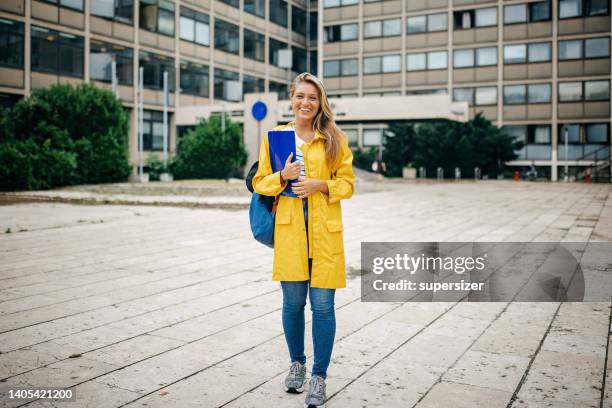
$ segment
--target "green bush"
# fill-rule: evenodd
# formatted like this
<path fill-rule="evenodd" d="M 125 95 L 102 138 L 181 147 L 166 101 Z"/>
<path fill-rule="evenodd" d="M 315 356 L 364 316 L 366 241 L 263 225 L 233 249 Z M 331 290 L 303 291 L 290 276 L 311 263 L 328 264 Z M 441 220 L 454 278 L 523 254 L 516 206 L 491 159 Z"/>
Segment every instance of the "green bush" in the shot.
<path fill-rule="evenodd" d="M 206 178 L 225 178 L 232 175 L 246 164 L 247 154 L 243 142 L 242 130 L 239 125 L 226 118 L 226 125 L 225 132 L 222 131 L 221 118 L 217 116 L 211 116 L 208 120 L 202 119 L 195 129 L 190 130 L 178 141 L 177 152 L 171 163 L 170 168 L 175 179 Z"/>
<path fill-rule="evenodd" d="M 126 180 L 131 170 L 127 154 L 128 118 L 120 102 L 110 91 L 97 88 L 89 83 L 75 87 L 64 85 L 55 85 L 47 89 L 37 90 L 28 98 L 21 100 L 13 108 L 0 111 L 0 190 L 25 190 L 47 188 L 73 184 L 110 182 Z"/>
<path fill-rule="evenodd" d="M 378 147 L 370 147 L 367 151 L 360 148 L 354 151 L 353 160 L 353 165 L 358 168 L 369 171 L 371 171 L 372 163 L 375 161 L 378 150 Z"/>
<path fill-rule="evenodd" d="M 148 168 L 149 180 L 152 181 L 158 181 L 161 174 L 167 172 L 166 166 L 165 166 L 163 161 L 159 159 L 156 155 L 151 155 L 146 159 L 146 164 Z"/>

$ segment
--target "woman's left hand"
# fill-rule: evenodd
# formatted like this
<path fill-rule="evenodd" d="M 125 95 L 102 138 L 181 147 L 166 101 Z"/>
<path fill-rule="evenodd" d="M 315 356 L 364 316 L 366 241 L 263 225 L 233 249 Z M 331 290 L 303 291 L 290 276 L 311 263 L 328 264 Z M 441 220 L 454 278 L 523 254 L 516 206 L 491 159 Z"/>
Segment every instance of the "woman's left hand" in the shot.
<path fill-rule="evenodd" d="M 323 191 L 327 190 L 327 184 L 324 180 L 308 178 L 301 178 L 296 182 L 292 185 L 292 191 L 297 194 L 299 198 L 306 198 L 311 194 L 318 191 Z"/>

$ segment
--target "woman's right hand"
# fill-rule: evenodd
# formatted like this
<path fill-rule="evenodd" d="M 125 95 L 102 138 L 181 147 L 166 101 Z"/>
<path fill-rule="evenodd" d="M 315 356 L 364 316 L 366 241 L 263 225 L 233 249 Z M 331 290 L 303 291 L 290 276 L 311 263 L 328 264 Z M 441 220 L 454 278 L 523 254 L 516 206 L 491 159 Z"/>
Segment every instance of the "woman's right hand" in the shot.
<path fill-rule="evenodd" d="M 301 164 L 298 160 L 292 163 L 291 162 L 293 155 L 291 152 L 286 161 L 283 169 L 280 174 L 283 180 L 291 180 L 296 179 L 299 177 L 301 169 Z"/>

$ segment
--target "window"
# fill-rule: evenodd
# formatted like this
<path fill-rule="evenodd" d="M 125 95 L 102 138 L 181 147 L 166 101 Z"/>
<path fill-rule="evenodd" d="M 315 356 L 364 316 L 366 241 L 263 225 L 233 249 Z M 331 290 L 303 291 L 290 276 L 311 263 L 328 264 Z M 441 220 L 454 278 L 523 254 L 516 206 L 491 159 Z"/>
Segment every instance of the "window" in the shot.
<path fill-rule="evenodd" d="M 340 70 L 341 76 L 352 76 L 357 75 L 357 59 L 349 59 L 345 60 L 342 60 L 340 66 Z"/>
<path fill-rule="evenodd" d="M 446 31 L 448 28 L 448 20 L 447 13 L 437 13 L 435 14 L 428 15 L 409 17 L 407 19 L 407 34 L 416 33 L 442 31 Z"/>
<path fill-rule="evenodd" d="M 550 1 L 543 1 L 539 2 L 535 2 L 523 4 L 510 5 L 504 6 L 504 24 L 511 24 L 532 22 L 547 21 L 551 21 L 551 14 Z"/>
<path fill-rule="evenodd" d="M 139 4 L 140 28 L 150 31 L 170 36 L 174 36 L 174 32 L 175 4 L 166 0 L 140 0 Z"/>
<path fill-rule="evenodd" d="M 602 37 L 599 38 L 559 41 L 559 60 L 568 60 L 588 58 L 606 58 L 610 56 L 610 37 Z"/>
<path fill-rule="evenodd" d="M 293 71 L 300 72 L 306 72 L 308 68 L 307 65 L 308 65 L 307 54 L 306 50 L 302 48 L 296 46 L 292 46 L 292 67 Z"/>
<path fill-rule="evenodd" d="M 163 112 L 159 111 L 143 110 L 143 149 L 148 150 L 159 151 L 163 150 L 164 129 L 163 122 Z M 168 130 L 168 136 L 170 135 L 169 128 Z M 168 119 L 168 127 L 170 122 Z"/>
<path fill-rule="evenodd" d="M 406 63 L 407 67 L 407 71 L 416 71 L 425 70 L 427 67 L 427 53 L 416 53 L 414 54 L 407 54 L 407 59 Z"/>
<path fill-rule="evenodd" d="M 475 89 L 475 105 L 479 106 L 488 105 L 497 105 L 497 87 L 479 87 Z"/>
<path fill-rule="evenodd" d="M 323 65 L 324 77 L 336 77 L 340 76 L 340 69 L 341 61 L 339 60 L 332 60 L 330 61 L 324 61 Z"/>
<path fill-rule="evenodd" d="M 536 43 L 524 44 L 508 45 L 504 46 L 504 64 L 516 64 L 528 62 L 545 62 L 551 60 L 551 43 L 548 42 L 544 43 Z"/>
<path fill-rule="evenodd" d="M 364 74 L 373 74 L 384 73 L 401 72 L 401 55 L 386 55 L 384 56 L 372 57 L 364 58 L 363 62 Z"/>
<path fill-rule="evenodd" d="M 239 8 L 239 0 L 218 0 L 221 1 L 223 3 L 224 3 L 236 8 Z"/>
<path fill-rule="evenodd" d="M 228 81 L 239 81 L 239 73 L 219 68 L 214 68 L 214 98 L 221 100 L 229 100 L 228 90 L 229 90 Z"/>
<path fill-rule="evenodd" d="M 476 49 L 476 66 L 486 66 L 497 65 L 497 47 L 487 47 L 485 48 L 480 48 Z"/>
<path fill-rule="evenodd" d="M 358 4 L 358 0 L 324 0 L 323 3 L 323 7 L 325 8 L 329 8 L 336 7 L 353 5 Z"/>
<path fill-rule="evenodd" d="M 133 0 L 90 0 L 90 13 L 93 15 L 132 25 L 133 20 Z"/>
<path fill-rule="evenodd" d="M 429 70 L 446 69 L 448 65 L 448 56 L 447 51 L 432 51 L 427 53 L 421 53 L 407 54 L 406 59 L 406 63 L 407 71 L 416 71 L 428 69 Z"/>
<path fill-rule="evenodd" d="M 609 0 L 560 0 L 559 5 L 559 19 L 582 17 L 601 16 L 609 15 Z"/>
<path fill-rule="evenodd" d="M 552 90 L 551 88 L 551 84 L 528 84 L 528 102 L 532 104 L 535 103 L 551 103 L 551 94 Z"/>
<path fill-rule="evenodd" d="M 31 66 L 33 71 L 44 72 L 60 75 L 65 75 L 74 77 L 83 78 L 84 62 L 84 41 L 83 37 L 44 28 L 32 26 L 31 31 L 32 50 L 31 51 Z"/>
<path fill-rule="evenodd" d="M 307 16 L 306 11 L 292 4 L 292 30 L 295 32 L 304 36 L 306 36 L 307 32 Z"/>
<path fill-rule="evenodd" d="M 265 18 L 265 0 L 244 0 L 244 11 L 248 12 L 249 13 L 260 17 Z"/>
<path fill-rule="evenodd" d="M 458 50 L 454 50 L 453 55 L 453 67 L 457 68 L 470 67 L 474 66 L 474 49 L 462 49 Z"/>
<path fill-rule="evenodd" d="M 318 65 L 317 55 L 317 51 L 315 50 L 313 51 L 309 51 L 309 59 L 310 63 L 309 70 L 312 74 L 317 75 Z"/>
<path fill-rule="evenodd" d="M 484 8 L 472 10 L 467 10 L 455 11 L 453 15 L 454 19 L 454 30 L 465 29 L 469 29 L 479 27 L 493 26 L 497 25 L 497 8 L 492 7 L 490 8 Z"/>
<path fill-rule="evenodd" d="M 609 139 L 609 123 L 594 123 L 592 124 L 586 124 L 586 142 L 589 143 L 603 144 L 607 144 Z"/>
<path fill-rule="evenodd" d="M 356 129 L 343 129 L 343 131 L 347 138 L 349 146 L 357 146 L 358 144 L 358 130 Z"/>
<path fill-rule="evenodd" d="M 210 46 L 210 27 L 209 16 L 206 14 L 191 10 L 182 6 L 180 9 L 180 39 L 207 46 Z"/>
<path fill-rule="evenodd" d="M 560 125 L 559 134 L 559 143 L 565 143 L 566 139 L 566 133 L 567 135 L 567 143 L 581 143 L 581 124 L 566 124 L 564 125 Z"/>
<path fill-rule="evenodd" d="M 83 0 L 43 0 L 44 2 L 59 5 L 59 6 L 74 9 L 79 11 L 83 11 Z"/>
<path fill-rule="evenodd" d="M 408 90 L 406 91 L 406 95 L 447 95 L 448 93 L 447 89 L 443 88 L 441 89 L 433 89 L 413 90 Z"/>
<path fill-rule="evenodd" d="M 270 37 L 269 40 L 269 63 L 273 65 L 279 66 L 280 61 L 279 58 L 279 51 L 288 49 L 290 47 L 286 43 L 282 42 Z"/>
<path fill-rule="evenodd" d="M 309 40 L 313 46 L 316 44 L 318 37 L 318 12 L 311 12 L 309 13 L 310 17 L 309 26 L 310 27 L 309 32 Z"/>
<path fill-rule="evenodd" d="M 24 24 L 21 22 L 4 19 L 0 18 L 0 66 L 23 69 L 24 67 Z"/>
<path fill-rule="evenodd" d="M 610 99 L 610 80 L 597 80 L 599 81 L 567 82 L 559 83 L 559 102 L 591 101 L 604 101 Z"/>
<path fill-rule="evenodd" d="M 119 84 L 128 85 L 133 85 L 133 49 L 122 46 L 94 40 L 90 40 L 90 76 L 92 80 L 108 82 L 112 82 L 112 65 L 113 59 L 116 63 L 116 73 Z"/>
<path fill-rule="evenodd" d="M 363 129 L 363 146 L 378 146 L 382 145 L 382 129 Z"/>
<path fill-rule="evenodd" d="M 288 86 L 287 84 L 273 81 L 269 81 L 269 91 L 272 92 L 276 92 L 278 95 L 279 100 L 285 100 L 289 99 Z"/>
<path fill-rule="evenodd" d="M 261 93 L 265 92 L 265 82 L 263 78 L 259 78 L 245 74 L 244 73 L 243 80 L 243 91 L 246 95 L 246 93 Z"/>
<path fill-rule="evenodd" d="M 165 56 L 142 51 L 139 53 L 139 64 L 144 68 L 143 73 L 143 77 L 144 87 L 147 88 L 157 90 L 163 90 L 163 73 L 164 71 L 168 72 L 168 82 L 170 91 L 174 91 L 174 61 L 172 57 Z"/>
<path fill-rule="evenodd" d="M 244 57 L 248 58 L 262 62 L 265 62 L 265 37 L 264 35 L 250 30 L 244 27 Z"/>
<path fill-rule="evenodd" d="M 471 105 L 473 104 L 474 100 L 474 88 L 454 88 L 453 91 L 453 100 L 459 102 L 467 102 Z"/>
<path fill-rule="evenodd" d="M 23 95 L 10 94 L 6 93 L 0 93 L 0 107 L 9 108 L 11 108 L 18 102 L 23 98 Z"/>
<path fill-rule="evenodd" d="M 358 35 L 358 26 L 355 22 L 354 24 L 350 24 L 330 26 L 324 27 L 325 42 L 330 43 L 334 42 L 343 41 L 356 40 Z"/>
<path fill-rule="evenodd" d="M 184 60 L 182 60 L 180 64 L 180 89 L 181 93 L 204 97 L 209 97 L 209 67 L 205 65 L 199 64 Z"/>
<path fill-rule="evenodd" d="M 514 126 L 504 126 L 504 132 L 515 139 L 527 144 L 550 144 L 551 136 L 551 129 L 549 125 L 516 125 Z"/>
<path fill-rule="evenodd" d="M 286 28 L 288 25 L 288 6 L 286 1 L 282 0 L 270 0 L 269 4 L 270 8 L 269 10 L 270 14 L 270 21 L 275 23 Z"/>
<path fill-rule="evenodd" d="M 509 105 L 513 104 L 538 103 L 549 103 L 551 100 L 551 84 L 530 84 L 528 85 L 510 85 L 504 87 L 504 103 Z"/>
<path fill-rule="evenodd" d="M 397 36 L 401 34 L 401 19 L 390 19 L 386 20 L 372 21 L 364 23 L 364 38 L 374 38 L 384 36 Z"/>
<path fill-rule="evenodd" d="M 524 104 L 526 100 L 526 85 L 510 85 L 508 86 L 504 86 L 504 104 L 510 105 L 513 104 Z"/>
<path fill-rule="evenodd" d="M 215 48 L 233 54 L 239 54 L 240 36 L 238 26 L 217 18 L 215 18 L 214 26 L 215 32 Z"/>

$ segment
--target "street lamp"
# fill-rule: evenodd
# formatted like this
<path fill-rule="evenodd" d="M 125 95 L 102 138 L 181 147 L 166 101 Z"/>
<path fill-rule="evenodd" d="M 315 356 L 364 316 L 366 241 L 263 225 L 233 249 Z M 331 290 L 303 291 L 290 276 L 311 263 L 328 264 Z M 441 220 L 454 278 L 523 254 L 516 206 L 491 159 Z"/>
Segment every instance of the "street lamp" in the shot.
<path fill-rule="evenodd" d="M 569 181 L 568 166 L 568 126 L 564 124 L 564 139 L 565 159 L 565 164 L 564 169 L 565 167 L 564 173 L 565 173 L 564 177 L 564 181 L 567 182 Z"/>

